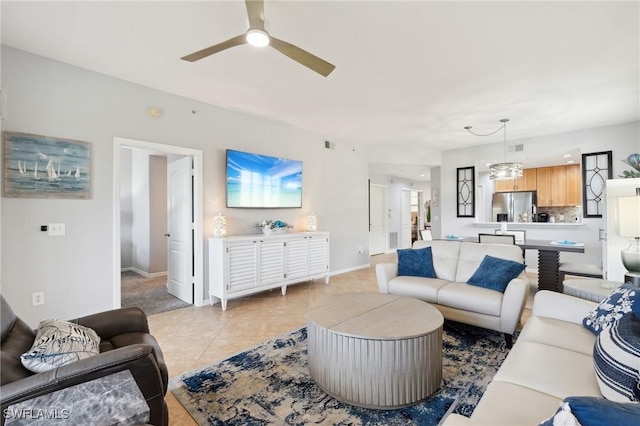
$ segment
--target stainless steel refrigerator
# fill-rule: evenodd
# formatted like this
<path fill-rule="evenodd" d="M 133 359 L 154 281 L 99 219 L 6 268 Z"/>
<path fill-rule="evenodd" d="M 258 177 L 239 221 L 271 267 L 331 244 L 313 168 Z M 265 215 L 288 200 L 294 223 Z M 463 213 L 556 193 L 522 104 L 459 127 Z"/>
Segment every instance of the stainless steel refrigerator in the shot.
<path fill-rule="evenodd" d="M 500 192 L 493 194 L 492 207 L 492 220 L 499 221 L 506 213 L 508 222 L 522 222 L 521 218 L 526 214 L 526 222 L 532 222 L 535 214 L 536 214 L 537 194 L 535 191 L 522 192 Z"/>

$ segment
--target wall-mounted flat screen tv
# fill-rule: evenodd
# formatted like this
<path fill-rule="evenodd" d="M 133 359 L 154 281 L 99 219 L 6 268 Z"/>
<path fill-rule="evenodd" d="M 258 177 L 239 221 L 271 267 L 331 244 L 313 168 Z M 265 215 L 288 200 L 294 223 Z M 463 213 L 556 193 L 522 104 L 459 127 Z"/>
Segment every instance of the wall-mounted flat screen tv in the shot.
<path fill-rule="evenodd" d="M 287 159 L 232 150 L 228 149 L 226 153 L 226 191 L 227 207 L 234 208 L 302 208 L 302 161 Z"/>

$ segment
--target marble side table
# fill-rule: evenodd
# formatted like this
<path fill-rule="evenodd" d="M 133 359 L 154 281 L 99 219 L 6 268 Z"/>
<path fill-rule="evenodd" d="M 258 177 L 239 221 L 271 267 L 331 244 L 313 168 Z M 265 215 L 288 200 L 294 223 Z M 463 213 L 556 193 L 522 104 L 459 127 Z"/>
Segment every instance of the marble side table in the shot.
<path fill-rule="evenodd" d="M 417 299 L 388 294 L 374 293 L 352 293 L 325 296 L 315 301 L 308 311 L 308 362 L 310 375 L 322 389 L 330 395 L 347 404 L 369 408 L 394 409 L 415 404 L 426 398 L 438 388 L 442 379 L 442 364 L 443 316 L 435 307 Z"/>
<path fill-rule="evenodd" d="M 584 279 L 571 279 L 563 281 L 563 292 L 566 294 L 595 302 L 599 302 L 605 299 L 615 288 L 619 287 L 622 283 L 598 279 L 582 278 Z"/>
<path fill-rule="evenodd" d="M 48 425 L 57 424 L 85 426 L 90 425 L 128 425 L 144 423 L 149 420 L 150 412 L 149 408 L 131 373 L 126 370 L 60 390 L 9 406 L 4 414 L 6 419 L 5 425 Z"/>

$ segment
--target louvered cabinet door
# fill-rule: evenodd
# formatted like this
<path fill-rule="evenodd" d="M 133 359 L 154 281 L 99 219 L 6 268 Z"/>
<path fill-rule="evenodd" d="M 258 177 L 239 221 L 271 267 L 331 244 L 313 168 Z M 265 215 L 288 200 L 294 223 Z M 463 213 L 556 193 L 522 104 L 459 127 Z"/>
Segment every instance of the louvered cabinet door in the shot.
<path fill-rule="evenodd" d="M 287 280 L 299 278 L 303 278 L 307 276 L 307 238 L 297 238 L 286 241 L 286 255 L 285 259 L 286 263 L 286 274 L 285 276 Z"/>
<path fill-rule="evenodd" d="M 314 237 L 312 236 L 307 239 L 308 261 L 308 266 L 307 275 L 314 275 L 328 273 L 329 265 L 329 241 L 328 237 L 320 237 L 322 236 Z"/>
<path fill-rule="evenodd" d="M 271 241 L 268 240 L 259 242 L 259 286 L 282 282 L 284 275 L 283 259 L 284 255 L 284 242 L 280 240 Z"/>
<path fill-rule="evenodd" d="M 230 293 L 237 291 L 253 288 L 258 285 L 257 275 L 258 269 L 258 243 L 255 241 L 246 242 L 235 242 L 227 245 L 227 254 L 226 258 L 227 264 L 227 274 L 225 274 L 227 279 L 226 292 Z"/>

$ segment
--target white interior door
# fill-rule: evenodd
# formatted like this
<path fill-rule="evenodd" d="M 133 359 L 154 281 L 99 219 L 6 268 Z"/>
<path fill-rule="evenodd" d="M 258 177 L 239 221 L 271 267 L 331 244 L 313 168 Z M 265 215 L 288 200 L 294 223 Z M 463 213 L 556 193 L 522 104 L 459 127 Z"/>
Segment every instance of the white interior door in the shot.
<path fill-rule="evenodd" d="M 399 248 L 410 248 L 412 244 L 411 233 L 411 190 L 405 189 L 402 190 L 401 211 L 401 232 Z"/>
<path fill-rule="evenodd" d="M 385 186 L 372 184 L 370 187 L 370 215 L 369 238 L 369 249 L 370 255 L 374 255 L 384 253 L 386 249 L 385 236 L 386 193 L 387 189 Z"/>
<path fill-rule="evenodd" d="M 168 292 L 173 295 L 188 303 L 194 303 L 193 296 L 194 277 L 193 264 L 193 223 L 192 176 L 191 169 L 192 159 L 188 155 L 177 159 L 169 157 L 167 166 L 168 212 Z"/>

